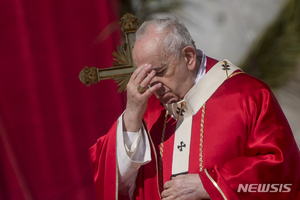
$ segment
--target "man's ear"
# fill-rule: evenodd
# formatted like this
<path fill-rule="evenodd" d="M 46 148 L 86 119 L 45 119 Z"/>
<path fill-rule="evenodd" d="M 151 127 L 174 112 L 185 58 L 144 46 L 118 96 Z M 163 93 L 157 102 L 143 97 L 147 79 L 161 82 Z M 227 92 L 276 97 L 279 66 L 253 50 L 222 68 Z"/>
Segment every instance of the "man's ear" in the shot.
<path fill-rule="evenodd" d="M 182 51 L 182 53 L 184 57 L 186 64 L 186 65 L 190 71 L 194 70 L 194 69 L 196 66 L 196 58 L 197 54 L 196 50 L 192 47 L 190 46 L 185 47 Z"/>

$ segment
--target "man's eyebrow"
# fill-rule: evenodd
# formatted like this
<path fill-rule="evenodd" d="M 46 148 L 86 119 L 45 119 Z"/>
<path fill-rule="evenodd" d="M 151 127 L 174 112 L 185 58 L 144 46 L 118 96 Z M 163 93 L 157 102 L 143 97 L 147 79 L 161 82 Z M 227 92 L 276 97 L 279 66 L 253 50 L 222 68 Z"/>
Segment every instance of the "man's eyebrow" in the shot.
<path fill-rule="evenodd" d="M 162 66 L 154 67 L 153 70 L 157 71 L 162 69 L 166 67 L 168 65 L 160 65 Z"/>
<path fill-rule="evenodd" d="M 163 68 L 165 66 L 161 66 L 157 67 L 154 67 L 153 70 L 157 71 Z"/>

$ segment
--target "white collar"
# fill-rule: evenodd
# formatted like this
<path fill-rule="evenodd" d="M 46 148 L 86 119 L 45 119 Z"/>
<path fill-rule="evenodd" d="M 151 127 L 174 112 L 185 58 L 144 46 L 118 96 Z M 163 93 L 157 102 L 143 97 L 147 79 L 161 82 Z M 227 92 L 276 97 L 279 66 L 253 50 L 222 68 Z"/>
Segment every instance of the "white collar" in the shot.
<path fill-rule="evenodd" d="M 202 57 L 200 66 L 195 80 L 195 85 L 205 74 L 206 70 L 206 66 L 207 60 L 206 56 L 202 50 L 199 50 L 197 49 L 198 52 L 202 54 Z"/>
<path fill-rule="evenodd" d="M 183 118 L 195 115 L 218 87 L 235 71 L 240 69 L 228 60 L 226 58 L 224 61 L 220 61 L 214 65 L 212 69 L 201 78 L 188 92 L 181 101 L 175 103 L 169 104 L 164 104 L 165 109 L 168 110 L 169 114 L 177 121 L 179 117 L 179 111 L 183 110 L 184 113 Z M 225 74 L 224 68 L 224 62 L 228 67 Z M 227 73 L 228 70 L 228 75 Z"/>

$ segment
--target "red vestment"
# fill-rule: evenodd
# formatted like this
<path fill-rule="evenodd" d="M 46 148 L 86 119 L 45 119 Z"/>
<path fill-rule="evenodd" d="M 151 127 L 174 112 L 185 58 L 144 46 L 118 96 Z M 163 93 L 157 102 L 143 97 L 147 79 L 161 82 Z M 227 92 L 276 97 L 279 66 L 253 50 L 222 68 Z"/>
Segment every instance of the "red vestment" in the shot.
<path fill-rule="evenodd" d="M 296 199 L 297 193 L 299 199 L 300 162 L 300 154 L 289 125 L 278 103 L 270 89 L 264 82 L 244 73 L 240 73 L 226 80 L 215 92 L 197 114 L 193 116 L 189 170 L 189 173 L 198 173 L 205 188 L 212 199 L 254 199 Z M 151 162 L 141 167 L 138 174 L 134 196 L 138 199 L 152 200 L 160 199 L 157 159 L 159 155 L 161 139 L 165 116 L 165 109 L 155 97 L 150 97 L 148 104 L 148 108 L 144 116 L 152 145 Z M 94 172 L 94 178 L 96 189 L 99 199 L 116 199 L 117 195 L 116 134 L 116 122 L 107 135 L 101 137 L 90 150 L 90 155 Z M 163 182 L 170 180 L 171 174 L 174 136 L 176 121 L 170 117 L 167 121 L 163 152 Z M 259 184 L 270 185 L 268 191 L 259 192 L 258 188 Z M 244 187 L 252 184 L 249 191 L 238 190 L 240 183 Z M 216 62 L 208 58 L 208 68 Z M 201 122 L 203 126 L 203 139 L 201 142 Z M 119 197 L 119 199 L 126 199 L 126 197 Z M 204 167 L 200 171 L 200 165 Z M 203 160 L 199 159 L 202 154 Z"/>

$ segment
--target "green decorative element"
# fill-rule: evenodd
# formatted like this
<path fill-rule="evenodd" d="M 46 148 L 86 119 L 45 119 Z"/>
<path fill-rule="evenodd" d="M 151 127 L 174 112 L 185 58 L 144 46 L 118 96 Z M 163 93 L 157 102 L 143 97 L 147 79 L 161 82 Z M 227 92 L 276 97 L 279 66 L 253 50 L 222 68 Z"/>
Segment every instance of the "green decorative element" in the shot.
<path fill-rule="evenodd" d="M 296 73 L 297 67 L 300 63 L 300 0 L 288 0 L 286 4 L 274 22 L 268 27 L 260 38 L 254 45 L 246 58 L 240 66 L 242 67 L 244 71 L 261 79 L 268 83 L 274 90 L 279 89 L 279 87 L 288 82 Z"/>

